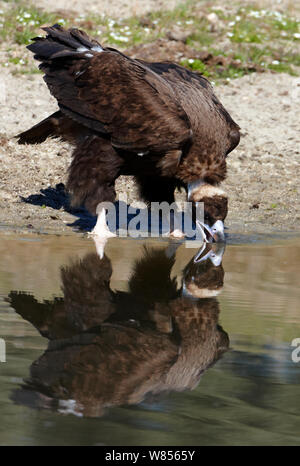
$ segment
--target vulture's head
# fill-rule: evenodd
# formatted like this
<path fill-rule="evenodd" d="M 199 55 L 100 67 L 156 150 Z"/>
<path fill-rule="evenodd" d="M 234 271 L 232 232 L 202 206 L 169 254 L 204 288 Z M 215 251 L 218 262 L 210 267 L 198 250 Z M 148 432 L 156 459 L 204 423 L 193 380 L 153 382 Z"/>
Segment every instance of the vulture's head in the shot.
<path fill-rule="evenodd" d="M 222 290 L 224 282 L 224 270 L 222 264 L 223 255 L 225 250 L 225 244 L 210 244 L 204 243 L 201 249 L 187 265 L 183 271 L 183 296 L 197 299 L 208 298 L 215 298 Z"/>
<path fill-rule="evenodd" d="M 224 223 L 228 210 L 228 198 L 226 194 L 223 190 L 216 186 L 199 181 L 188 183 L 188 200 L 194 203 L 204 203 L 204 221 L 196 218 L 194 219 L 198 227 L 200 227 L 205 237 L 207 242 L 225 242 Z M 195 216 L 196 214 L 195 209 L 193 209 Z"/>

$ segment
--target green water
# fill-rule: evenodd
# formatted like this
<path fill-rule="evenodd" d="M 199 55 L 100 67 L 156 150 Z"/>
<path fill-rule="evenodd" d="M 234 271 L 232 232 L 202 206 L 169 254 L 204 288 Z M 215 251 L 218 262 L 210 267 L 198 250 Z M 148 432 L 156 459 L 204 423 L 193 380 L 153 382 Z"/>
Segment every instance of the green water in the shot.
<path fill-rule="evenodd" d="M 229 240 L 220 265 L 214 265 L 212 259 L 193 262 L 198 249 L 166 241 L 113 239 L 108 242 L 103 260 L 98 259 L 93 239 L 76 237 L 0 235 L 0 336 L 6 343 L 6 362 L 0 362 L 0 445 L 300 445 L 300 362 L 292 362 L 291 340 L 300 337 L 300 240 L 279 241 Z"/>

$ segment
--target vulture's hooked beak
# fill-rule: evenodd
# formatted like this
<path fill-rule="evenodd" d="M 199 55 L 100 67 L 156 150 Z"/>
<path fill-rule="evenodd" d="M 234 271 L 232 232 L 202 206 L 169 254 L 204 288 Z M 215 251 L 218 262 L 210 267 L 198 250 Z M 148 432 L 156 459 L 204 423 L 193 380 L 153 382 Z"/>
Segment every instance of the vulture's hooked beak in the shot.
<path fill-rule="evenodd" d="M 225 239 L 224 224 L 221 220 L 217 220 L 211 227 L 208 225 L 199 221 L 200 220 L 196 220 L 196 223 L 202 232 L 204 239 L 205 243 L 214 243 L 212 242 L 221 243 L 225 243 Z"/>
<path fill-rule="evenodd" d="M 200 263 L 210 259 L 210 260 L 216 268 L 217 267 L 222 263 L 222 261 L 225 249 L 225 245 L 223 244 L 214 244 L 214 245 L 204 242 L 203 246 L 195 256 L 193 260 L 194 260 L 194 263 Z"/>

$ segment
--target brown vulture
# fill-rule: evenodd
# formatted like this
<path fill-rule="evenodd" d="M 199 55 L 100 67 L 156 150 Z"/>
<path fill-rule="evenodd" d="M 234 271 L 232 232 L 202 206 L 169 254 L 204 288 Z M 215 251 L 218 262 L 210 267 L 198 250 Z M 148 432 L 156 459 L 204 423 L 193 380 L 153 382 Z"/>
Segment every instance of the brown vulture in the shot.
<path fill-rule="evenodd" d="M 109 235 L 104 209 L 97 211 L 97 204 L 106 201 L 115 202 L 115 181 L 121 175 L 134 175 L 139 187 L 141 196 L 147 202 L 174 202 L 174 189 L 184 187 L 188 193 L 188 200 L 192 202 L 204 202 L 204 221 L 201 225 L 208 241 L 224 241 L 224 220 L 227 214 L 227 195 L 217 186 L 226 178 L 226 156 L 238 145 L 240 137 L 239 128 L 217 98 L 209 81 L 203 76 L 172 63 L 152 63 L 130 58 L 113 48 L 105 48 L 82 31 L 74 28 L 67 30 L 58 25 L 44 28 L 47 36 L 34 38 L 28 48 L 41 63 L 40 68 L 45 74 L 44 79 L 52 95 L 57 99 L 59 110 L 27 131 L 19 135 L 19 143 L 40 143 L 50 136 L 58 136 L 72 143 L 75 147 L 69 173 L 67 188 L 72 194 L 73 204 L 84 204 L 92 214 L 99 214 L 94 233 L 104 237 Z"/>

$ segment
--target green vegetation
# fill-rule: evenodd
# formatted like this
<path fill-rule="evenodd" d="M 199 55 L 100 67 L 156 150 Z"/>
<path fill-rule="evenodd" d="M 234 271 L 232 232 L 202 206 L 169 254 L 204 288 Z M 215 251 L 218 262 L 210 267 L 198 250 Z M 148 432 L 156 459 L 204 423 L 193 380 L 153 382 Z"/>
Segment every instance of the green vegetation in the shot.
<path fill-rule="evenodd" d="M 171 11 L 162 11 L 150 13 L 145 16 L 116 20 L 100 15 L 76 15 L 70 12 L 68 17 L 63 18 L 54 13 L 48 13 L 20 1 L 14 2 L 4 11 L 0 11 L 0 38 L 5 43 L 4 66 L 14 63 L 16 73 L 31 73 L 37 70 L 32 58 L 24 49 L 24 45 L 30 43 L 30 39 L 41 33 L 40 27 L 57 22 L 67 27 L 77 26 L 93 36 L 103 44 L 129 50 L 160 39 L 169 39 L 171 31 L 176 31 L 179 38 L 172 38 L 179 44 L 183 44 L 187 54 L 179 58 L 170 48 L 169 60 L 175 61 L 195 71 L 202 73 L 217 83 L 227 81 L 251 72 L 269 70 L 276 72 L 285 72 L 295 75 L 299 74 L 300 58 L 300 21 L 283 13 L 248 7 L 237 7 L 229 16 L 221 9 L 212 8 L 203 3 L 190 0 Z M 223 57 L 223 61 L 199 58 L 199 53 L 208 52 L 213 57 Z M 154 44 L 153 49 L 153 61 L 156 53 Z"/>
<path fill-rule="evenodd" d="M 210 75 L 209 71 L 208 71 L 206 66 L 201 60 L 197 59 L 185 59 L 180 62 L 180 65 L 185 66 L 183 67 L 189 68 L 194 71 L 197 71 L 205 76 L 209 77 Z"/>
<path fill-rule="evenodd" d="M 12 5 L 12 7 L 5 12 L 0 13 L 0 38 L 3 40 L 9 40 L 14 42 L 17 44 L 29 44 L 32 37 L 37 34 L 38 29 L 43 25 L 58 21 L 55 15 L 46 13 L 32 6 L 27 6 L 23 5 Z"/>

